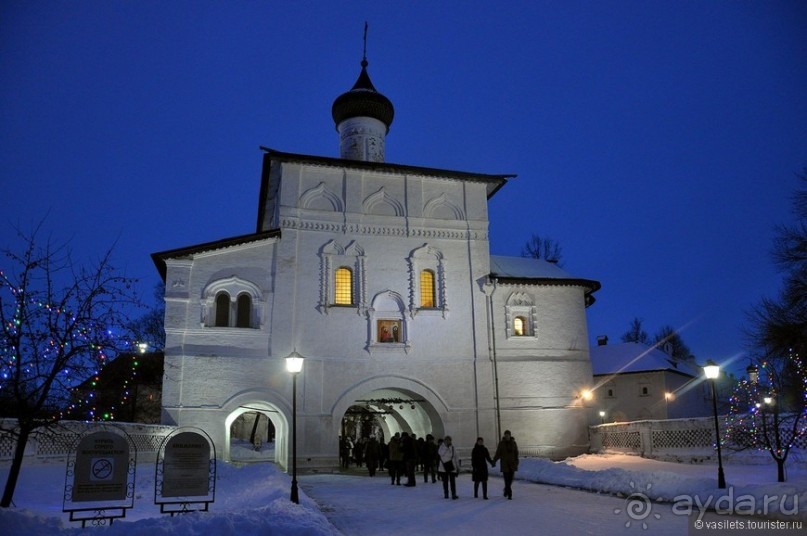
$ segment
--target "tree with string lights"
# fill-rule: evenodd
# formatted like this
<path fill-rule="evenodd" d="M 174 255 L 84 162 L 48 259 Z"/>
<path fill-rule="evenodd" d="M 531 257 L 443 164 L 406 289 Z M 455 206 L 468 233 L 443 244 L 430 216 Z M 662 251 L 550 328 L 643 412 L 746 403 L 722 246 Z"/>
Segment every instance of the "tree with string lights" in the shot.
<path fill-rule="evenodd" d="M 747 368 L 749 378 L 741 381 L 736 385 L 730 398 L 730 408 L 725 428 L 725 443 L 727 447 L 739 450 L 756 449 L 768 452 L 777 464 L 777 478 L 780 483 L 786 480 L 785 465 L 791 450 L 800 443 L 807 434 L 807 371 L 798 353 L 792 352 L 784 357 L 759 360 Z"/>
<path fill-rule="evenodd" d="M 799 176 L 803 186 L 793 196 L 793 223 L 778 226 L 772 253 L 774 260 L 784 273 L 784 283 L 778 298 L 764 298 L 749 313 L 748 336 L 755 354 L 759 356 L 747 369 L 750 378 L 738 384 L 731 399 L 731 409 L 727 424 L 727 439 L 741 448 L 757 448 L 769 451 L 778 466 L 778 481 L 785 481 L 784 468 L 789 452 L 807 434 L 807 367 L 804 361 L 807 350 L 807 169 Z"/>
<path fill-rule="evenodd" d="M 41 223 L 31 233 L 16 230 L 20 245 L 18 252 L 8 248 L 3 250 L 4 259 L 0 269 L 0 405 L 3 417 L 8 417 L 1 431 L 15 439 L 14 454 L 2 497 L 0 507 L 10 507 L 28 439 L 58 425 L 71 401 L 73 388 L 80 382 L 98 373 L 108 359 L 120 351 L 131 349 L 124 307 L 138 303 L 132 280 L 118 274 L 111 263 L 111 248 L 96 262 L 84 266 L 74 263 L 67 245 L 57 245 L 41 237 Z"/>

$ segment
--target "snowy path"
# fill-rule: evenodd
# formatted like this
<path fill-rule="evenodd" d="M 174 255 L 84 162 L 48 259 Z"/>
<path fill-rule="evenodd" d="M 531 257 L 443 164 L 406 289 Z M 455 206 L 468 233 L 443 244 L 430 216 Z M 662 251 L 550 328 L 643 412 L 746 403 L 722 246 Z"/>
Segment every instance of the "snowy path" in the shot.
<path fill-rule="evenodd" d="M 391 486 L 386 476 L 369 477 L 365 474 L 354 473 L 347 475 L 303 475 L 299 480 L 301 487 L 308 496 L 316 501 L 325 515 L 346 536 L 436 534 L 472 536 L 477 534 L 492 535 L 506 533 L 517 535 L 537 534 L 596 535 L 646 534 L 679 536 L 687 533 L 687 517 L 672 514 L 671 504 L 653 504 L 651 513 L 644 520 L 648 527 L 647 532 L 641 527 L 642 521 L 631 520 L 625 512 L 626 499 L 516 480 L 513 487 L 514 498 L 511 502 L 502 497 L 502 479 L 491 474 L 488 501 L 473 498 L 473 484 L 468 474 L 460 475 L 457 485 L 460 500 L 444 500 L 441 483 L 424 484 L 421 476 L 416 487 Z M 631 526 L 624 526 L 630 520 Z"/>

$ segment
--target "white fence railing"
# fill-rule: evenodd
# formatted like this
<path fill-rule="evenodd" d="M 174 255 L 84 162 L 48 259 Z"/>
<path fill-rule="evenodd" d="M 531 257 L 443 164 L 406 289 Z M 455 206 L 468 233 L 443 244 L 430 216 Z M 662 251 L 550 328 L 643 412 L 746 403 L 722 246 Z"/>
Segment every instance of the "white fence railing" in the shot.
<path fill-rule="evenodd" d="M 100 423 L 77 421 L 63 421 L 47 429 L 38 429 L 32 434 L 27 443 L 24 456 L 28 458 L 46 459 L 51 458 L 66 458 L 73 450 L 80 435 L 91 430 Z M 124 430 L 132 439 L 137 449 L 139 461 L 151 461 L 156 460 L 157 452 L 163 439 L 177 427 L 171 426 L 135 424 L 137 423 L 104 422 L 103 424 L 116 426 Z M 16 444 L 16 440 L 13 433 L 6 431 L 15 429 L 16 421 L 12 419 L 1 419 L 0 424 L 0 461 L 7 461 L 13 457 Z"/>
<path fill-rule="evenodd" d="M 675 461 L 705 461 L 716 457 L 715 428 L 714 419 L 710 417 L 700 418 L 661 420 L 647 420 L 624 423 L 603 424 L 590 427 L 591 452 L 621 452 L 637 454 L 647 458 L 669 459 Z M 721 443 L 724 458 L 753 456 L 754 451 L 742 451 L 732 445 Z M 794 446 L 795 458 L 803 458 L 807 451 L 807 437 L 802 436 Z M 724 422 L 721 417 L 720 424 Z"/>

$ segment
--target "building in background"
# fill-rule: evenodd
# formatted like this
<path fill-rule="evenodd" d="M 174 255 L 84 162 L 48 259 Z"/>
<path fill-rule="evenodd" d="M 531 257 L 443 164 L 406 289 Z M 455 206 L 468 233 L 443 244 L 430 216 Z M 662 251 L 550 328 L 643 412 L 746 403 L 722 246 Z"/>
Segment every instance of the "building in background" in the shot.
<path fill-rule="evenodd" d="M 709 384 L 704 381 L 701 367 L 692 359 L 675 359 L 667 352 L 660 348 L 636 342 L 612 344 L 607 344 L 607 337 L 599 337 L 597 346 L 591 348 L 591 358 L 596 389 L 596 402 L 592 405 L 600 412 L 605 412 L 599 422 L 623 422 L 641 420 L 712 416 L 711 392 Z"/>
<path fill-rule="evenodd" d="M 97 374 L 81 383 L 73 392 L 74 404 L 67 410 L 67 418 L 73 418 L 151 424 L 159 424 L 161 420 L 161 399 L 164 359 L 163 351 L 157 351 L 122 353 L 105 365 Z"/>

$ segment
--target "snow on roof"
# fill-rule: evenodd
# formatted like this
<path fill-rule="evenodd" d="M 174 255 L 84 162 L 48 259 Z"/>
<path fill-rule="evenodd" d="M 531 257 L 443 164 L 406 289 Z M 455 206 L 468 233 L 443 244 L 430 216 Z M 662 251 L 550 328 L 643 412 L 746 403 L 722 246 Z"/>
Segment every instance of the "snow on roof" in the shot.
<path fill-rule="evenodd" d="M 658 348 L 639 343 L 632 342 L 628 343 L 609 344 L 595 346 L 590 349 L 590 356 L 592 364 L 593 375 L 600 375 L 620 373 L 630 373 L 668 370 L 695 377 L 699 373 L 688 363 L 673 360 L 670 355 Z"/>
<path fill-rule="evenodd" d="M 541 278 L 564 279 L 574 279 L 571 275 L 562 269 L 556 264 L 540 259 L 524 257 L 496 256 L 490 255 L 490 272 L 500 277 L 521 278 Z"/>

